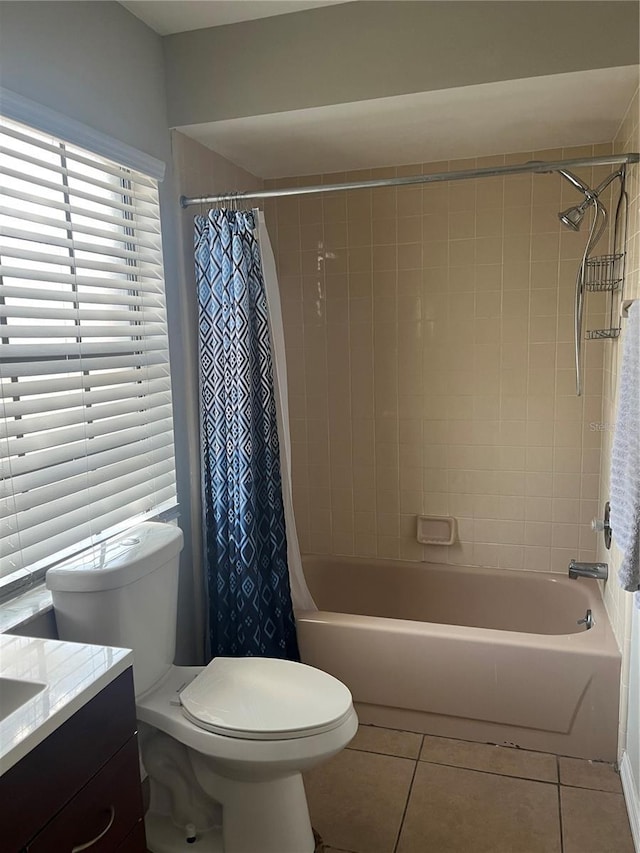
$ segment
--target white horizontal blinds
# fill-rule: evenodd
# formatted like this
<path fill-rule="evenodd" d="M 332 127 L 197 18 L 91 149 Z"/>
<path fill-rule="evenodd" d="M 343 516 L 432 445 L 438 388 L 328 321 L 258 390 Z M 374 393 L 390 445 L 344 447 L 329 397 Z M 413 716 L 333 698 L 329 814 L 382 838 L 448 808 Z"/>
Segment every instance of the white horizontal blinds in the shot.
<path fill-rule="evenodd" d="M 176 493 L 169 363 L 157 185 L 151 178 L 3 118 L 0 122 L 0 565 L 0 576 L 40 569 L 136 519 L 160 512 L 176 505 Z"/>

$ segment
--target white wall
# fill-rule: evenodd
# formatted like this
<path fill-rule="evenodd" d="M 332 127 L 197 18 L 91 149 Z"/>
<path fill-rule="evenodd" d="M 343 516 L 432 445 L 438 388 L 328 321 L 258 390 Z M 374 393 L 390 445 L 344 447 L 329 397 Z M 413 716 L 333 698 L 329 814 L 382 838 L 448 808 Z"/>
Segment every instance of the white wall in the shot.
<path fill-rule="evenodd" d="M 630 662 L 628 721 L 627 750 L 631 768 L 636 787 L 636 791 L 640 792 L 640 611 L 636 607 L 633 612 L 632 623 Z M 638 804 L 638 813 L 640 817 L 640 804 Z"/>
<path fill-rule="evenodd" d="M 637 796 L 640 791 L 640 631 L 638 612 L 634 607 L 632 595 L 621 588 L 617 576 L 623 557 L 617 547 L 614 529 L 612 550 L 605 550 L 602 537 L 599 537 L 598 559 L 609 563 L 610 580 L 604 585 L 603 597 L 612 626 L 622 654 L 619 727 L 618 758 L 627 760 L 632 782 L 625 785 L 625 795 L 634 799 L 628 803 L 629 814 L 635 816 L 640 834 L 640 803 Z M 626 187 L 629 198 L 626 269 L 624 288 L 625 298 L 640 298 L 640 169 L 632 168 L 628 170 Z M 623 320 L 621 336 L 616 340 L 606 342 L 604 352 L 604 371 L 602 423 L 615 424 L 622 355 L 627 326 Z M 614 142 L 615 153 L 640 151 L 640 88 L 632 99 Z M 613 429 L 603 431 L 603 448 L 601 470 L 599 508 L 610 498 L 609 482 Z"/>
<path fill-rule="evenodd" d="M 174 377 L 174 405 L 179 498 L 181 505 L 181 524 L 187 534 L 181 574 L 178 637 L 178 662 L 193 658 L 196 642 L 193 624 L 193 579 L 191 565 L 189 529 L 191 522 L 188 461 L 183 399 L 185 362 L 181 342 L 181 298 L 176 255 L 177 200 L 174 194 L 170 140 L 166 110 L 162 43 L 158 36 L 116 2 L 2 2 L 0 6 L 0 81 L 2 86 L 162 160 L 167 164 L 166 178 L 160 186 L 160 195 L 172 365 Z"/>
<path fill-rule="evenodd" d="M 619 742 L 619 759 L 628 748 L 628 735 L 635 725 L 636 734 L 640 727 L 637 702 L 634 720 L 630 698 L 630 678 L 632 674 L 630 661 L 633 597 L 619 586 L 617 577 L 623 556 L 618 549 L 614 530 L 612 549 L 608 551 L 604 549 L 603 538 L 599 537 L 598 559 L 609 563 L 610 580 L 604 585 L 603 596 L 607 611 L 622 654 Z M 631 167 L 628 171 L 626 186 L 629 202 L 624 291 L 625 298 L 640 298 L 640 170 Z M 623 321 L 619 339 L 606 342 L 603 352 L 604 359 L 603 406 L 601 419 L 604 424 L 614 425 L 617 413 L 617 399 L 627 324 Z M 614 141 L 614 153 L 639 151 L 640 147 L 640 88 L 634 95 Z M 601 465 L 599 508 L 610 498 L 609 482 L 613 429 L 608 429 L 602 432 L 603 446 Z M 636 774 L 636 784 L 640 790 L 640 775 Z"/>

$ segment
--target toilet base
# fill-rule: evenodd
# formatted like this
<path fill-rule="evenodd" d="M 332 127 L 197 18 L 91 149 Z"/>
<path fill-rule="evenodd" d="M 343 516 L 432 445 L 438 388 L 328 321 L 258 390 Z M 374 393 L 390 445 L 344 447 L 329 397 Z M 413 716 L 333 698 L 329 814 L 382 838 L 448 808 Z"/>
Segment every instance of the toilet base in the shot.
<path fill-rule="evenodd" d="M 148 853 L 224 853 L 221 827 L 217 827 L 202 835 L 199 834 L 195 843 L 187 842 L 185 838 L 185 833 L 175 826 L 168 816 L 149 812 L 145 817 L 145 827 Z M 315 848 L 314 853 L 321 853 L 325 849 L 324 844 L 319 834 L 313 830 Z"/>
<path fill-rule="evenodd" d="M 190 757 L 198 782 L 206 793 L 223 806 L 222 818 L 224 849 L 225 853 L 314 853 L 316 844 L 310 820 L 302 776 L 299 772 L 288 773 L 261 781 L 223 777 L 216 772 L 215 765 L 204 756 L 192 751 Z"/>
<path fill-rule="evenodd" d="M 205 832 L 197 832 L 196 841 L 187 841 L 185 829 L 175 825 L 170 816 L 151 811 L 147 812 L 145 823 L 148 850 L 152 853 L 313 853 L 324 848 L 311 828 L 301 774 L 292 774 L 288 777 L 266 783 L 241 783 L 225 780 L 226 795 L 223 807 L 223 827 L 215 827 Z"/>
<path fill-rule="evenodd" d="M 145 828 L 148 853 L 224 853 L 221 828 L 216 827 L 204 833 L 198 834 L 195 842 L 187 842 L 184 830 L 176 826 L 169 816 L 151 812 L 147 812 L 145 819 Z"/>
<path fill-rule="evenodd" d="M 231 780 L 225 780 L 226 796 L 223 802 L 223 833 L 225 853 L 254 853 L 314 853 L 316 845 L 311 826 L 301 773 L 294 773 L 287 777 L 260 783 L 235 783 Z"/>

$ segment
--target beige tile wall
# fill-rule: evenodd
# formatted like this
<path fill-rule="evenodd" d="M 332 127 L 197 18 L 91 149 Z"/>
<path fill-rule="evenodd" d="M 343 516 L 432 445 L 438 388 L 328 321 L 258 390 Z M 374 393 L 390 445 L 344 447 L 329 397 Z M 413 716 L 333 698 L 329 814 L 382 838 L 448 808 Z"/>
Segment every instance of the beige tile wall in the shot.
<path fill-rule="evenodd" d="M 555 213 L 579 200 L 579 194 L 557 176 L 523 176 L 404 189 L 382 189 L 267 202 L 266 213 L 279 267 L 289 371 L 296 518 L 304 551 L 383 556 L 564 572 L 569 558 L 595 559 L 596 540 L 588 524 L 607 500 L 611 430 L 591 426 L 614 424 L 620 342 L 586 343 L 586 395 L 579 401 L 573 393 L 571 312 L 575 274 L 586 236 L 559 228 Z M 265 182 L 267 186 L 325 183 L 543 159 L 640 150 L 640 97 L 636 94 L 613 146 L 524 153 L 498 157 Z M 176 195 L 261 187 L 261 181 L 175 131 Z M 631 596 L 621 591 L 614 579 L 621 556 L 598 545 L 597 558 L 608 560 L 614 577 L 602 591 L 623 656 L 620 726 L 621 751 L 626 738 L 631 630 Z M 630 228 L 625 296 L 640 296 L 640 168 L 629 169 Z M 450 549 L 419 546 L 414 537 L 416 513 L 454 514 L 459 520 L 460 541 Z M 182 213 L 181 229 L 185 299 L 185 346 L 196 354 L 191 314 L 195 311 L 191 241 L 193 209 Z M 605 324 L 604 303 L 590 295 L 588 327 Z M 579 172 L 592 185 L 610 171 L 606 168 Z M 193 572 L 199 577 L 199 536 L 193 532 Z M 190 421 L 197 426 L 196 385 Z M 194 487 L 192 501 L 197 506 L 200 491 Z M 197 445 L 189 453 L 197 460 Z"/>
<path fill-rule="evenodd" d="M 617 581 L 617 573 L 622 558 L 614 542 L 611 551 L 606 551 L 601 541 L 598 546 L 598 558 L 608 562 L 612 579 L 603 587 L 603 595 L 612 626 L 623 654 L 619 745 L 621 753 L 625 746 L 628 723 L 627 715 L 630 674 L 629 670 L 632 616 L 632 596 L 620 588 Z M 609 473 L 610 455 L 616 411 L 619 372 L 625 329 L 625 324 L 623 319 L 621 336 L 616 342 L 606 342 L 604 349 L 603 422 L 608 427 L 603 433 L 603 446 L 601 476 L 600 506 L 609 498 Z M 630 202 L 628 221 L 629 225 L 624 292 L 624 298 L 640 298 L 640 168 L 636 166 L 628 170 L 627 187 Z M 640 89 L 634 96 L 614 143 L 616 152 L 640 152 Z"/>
<path fill-rule="evenodd" d="M 588 522 L 598 513 L 601 432 L 589 425 L 602 421 L 603 343 L 586 344 L 585 396 L 574 396 L 572 325 L 574 280 L 586 237 L 561 228 L 556 213 L 581 199 L 576 190 L 556 175 L 530 175 L 279 199 L 265 206 L 278 263 L 288 354 L 296 518 L 304 551 L 565 572 L 569 558 L 595 559 L 596 541 Z M 265 182 L 265 186 L 334 182 L 611 153 L 611 145 L 576 148 Z M 420 546 L 415 539 L 416 514 L 451 514 L 459 520 L 459 541 L 452 547 Z M 588 327 L 604 324 L 603 302 L 597 294 L 590 297 Z M 611 171 L 605 167 L 580 173 L 592 185 Z"/>

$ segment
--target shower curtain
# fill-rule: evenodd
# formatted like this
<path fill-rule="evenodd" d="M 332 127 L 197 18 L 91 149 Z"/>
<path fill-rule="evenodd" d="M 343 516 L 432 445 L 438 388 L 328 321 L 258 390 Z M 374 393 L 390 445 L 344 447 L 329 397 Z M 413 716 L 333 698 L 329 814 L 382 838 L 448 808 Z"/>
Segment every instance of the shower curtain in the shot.
<path fill-rule="evenodd" d="M 289 424 L 288 387 L 283 322 L 275 262 L 263 212 L 258 210 L 252 211 L 258 222 L 260 248 L 267 303 L 274 370 L 274 386 L 277 414 L 278 434 L 280 438 L 280 453 L 282 477 L 282 487 L 287 535 L 287 551 L 289 571 L 294 610 L 316 610 L 317 608 L 307 586 L 303 571 L 293 509 L 291 466 L 291 445 Z"/>
<path fill-rule="evenodd" d="M 260 656 L 299 659 L 287 559 L 288 545 L 285 521 L 272 356 L 267 305 L 259 246 L 254 233 L 256 216 L 250 212 L 216 210 L 195 218 L 195 262 L 199 307 L 200 399 L 204 547 L 208 592 L 209 655 Z"/>

